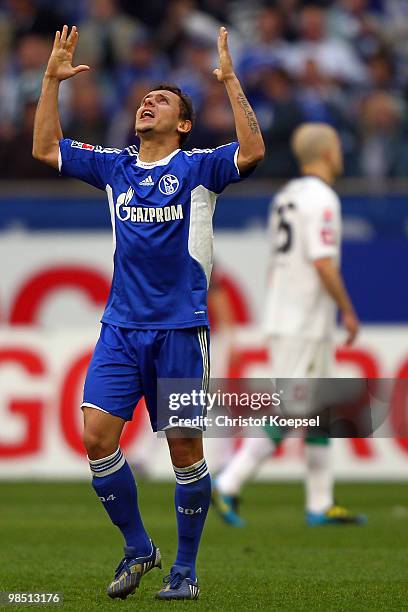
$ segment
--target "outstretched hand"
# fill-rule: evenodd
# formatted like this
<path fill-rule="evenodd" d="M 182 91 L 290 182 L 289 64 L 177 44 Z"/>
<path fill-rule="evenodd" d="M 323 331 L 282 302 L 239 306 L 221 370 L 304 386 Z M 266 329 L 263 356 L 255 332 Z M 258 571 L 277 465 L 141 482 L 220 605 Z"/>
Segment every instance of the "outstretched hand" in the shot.
<path fill-rule="evenodd" d="M 46 71 L 46 76 L 62 81 L 72 77 L 81 72 L 90 70 L 90 67 L 86 65 L 80 65 L 73 68 L 72 61 L 79 35 L 76 26 L 72 27 L 71 31 L 68 36 L 68 26 L 64 25 L 62 32 L 57 31 L 55 36 L 53 48 L 49 59 Z"/>
<path fill-rule="evenodd" d="M 228 44 L 228 33 L 225 27 L 221 27 L 219 31 L 218 42 L 219 67 L 212 72 L 217 77 L 218 81 L 222 82 L 234 77 L 235 75 L 232 60 L 229 49 Z"/>

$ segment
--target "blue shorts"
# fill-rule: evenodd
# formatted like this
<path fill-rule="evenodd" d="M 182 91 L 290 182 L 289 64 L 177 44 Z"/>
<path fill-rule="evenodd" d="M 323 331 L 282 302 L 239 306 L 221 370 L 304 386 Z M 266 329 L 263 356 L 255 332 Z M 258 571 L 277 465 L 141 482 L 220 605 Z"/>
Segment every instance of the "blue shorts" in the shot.
<path fill-rule="evenodd" d="M 140 399 L 144 396 L 153 431 L 166 428 L 170 416 L 174 416 L 168 403 L 160 402 L 160 412 L 158 416 L 158 402 L 157 387 L 159 379 L 174 379 L 194 381 L 195 388 L 207 391 L 209 378 L 209 328 L 201 327 L 181 329 L 157 330 L 128 329 L 102 322 L 101 332 L 89 366 L 85 382 L 82 408 L 89 407 L 98 409 L 128 421 L 132 420 L 134 410 Z M 200 403 L 189 405 L 184 411 L 184 415 L 192 419 L 205 416 L 205 404 Z"/>

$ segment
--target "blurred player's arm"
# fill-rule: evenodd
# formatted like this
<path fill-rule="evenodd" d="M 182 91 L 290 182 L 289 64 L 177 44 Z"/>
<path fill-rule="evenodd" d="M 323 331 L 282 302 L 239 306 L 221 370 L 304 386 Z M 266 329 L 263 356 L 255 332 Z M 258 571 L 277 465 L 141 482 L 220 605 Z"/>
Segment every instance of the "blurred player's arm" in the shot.
<path fill-rule="evenodd" d="M 323 285 L 329 294 L 335 301 L 341 313 L 342 319 L 342 323 L 348 333 L 346 341 L 346 345 L 351 345 L 354 341 L 357 335 L 359 327 L 359 323 L 352 303 L 345 286 L 340 272 L 334 259 L 329 256 L 324 258 L 316 259 L 313 263 Z"/>
<path fill-rule="evenodd" d="M 42 90 L 37 109 L 34 123 L 33 146 L 32 152 L 33 157 L 53 167 L 58 169 L 59 141 L 63 138 L 58 109 L 58 99 L 60 82 L 90 68 L 86 65 L 72 66 L 73 57 L 78 38 L 78 31 L 74 25 L 68 36 L 68 26 L 64 26 L 62 32 L 57 31 L 55 36 L 54 43 L 42 84 Z"/>
<path fill-rule="evenodd" d="M 234 325 L 235 319 L 233 310 L 226 290 L 221 283 L 212 281 L 209 288 L 208 297 L 209 308 L 211 311 L 213 319 L 217 324 L 220 330 L 231 329 Z"/>
<path fill-rule="evenodd" d="M 255 114 L 250 105 L 242 89 L 239 81 L 235 73 L 231 57 L 228 46 L 227 31 L 224 27 L 221 27 L 218 39 L 219 68 L 215 69 L 214 73 L 218 80 L 224 83 L 232 108 L 235 120 L 237 138 L 240 146 L 239 150 L 237 163 L 240 173 L 244 173 L 253 167 L 264 158 L 265 151 L 265 147 L 260 129 Z"/>

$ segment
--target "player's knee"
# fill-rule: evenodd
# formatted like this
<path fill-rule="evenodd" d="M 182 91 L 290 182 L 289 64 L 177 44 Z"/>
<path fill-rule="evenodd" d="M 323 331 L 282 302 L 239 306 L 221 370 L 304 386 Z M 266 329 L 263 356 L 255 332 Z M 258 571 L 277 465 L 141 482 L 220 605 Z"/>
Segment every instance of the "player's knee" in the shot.
<path fill-rule="evenodd" d="M 100 432 L 93 430 L 90 428 L 85 428 L 83 436 L 83 442 L 87 452 L 88 456 L 91 460 L 100 459 L 108 456 L 116 451 L 117 447 L 117 441 L 110 438 Z"/>
<path fill-rule="evenodd" d="M 118 447 L 121 434 L 125 421 L 104 412 L 91 408 L 85 407 L 83 412 L 84 414 L 84 425 L 83 442 L 89 458 L 93 460 L 105 458 L 114 453 Z"/>
<path fill-rule="evenodd" d="M 168 440 L 172 462 L 176 467 L 187 467 L 192 465 L 203 458 L 202 441 L 192 438 L 174 438 Z"/>

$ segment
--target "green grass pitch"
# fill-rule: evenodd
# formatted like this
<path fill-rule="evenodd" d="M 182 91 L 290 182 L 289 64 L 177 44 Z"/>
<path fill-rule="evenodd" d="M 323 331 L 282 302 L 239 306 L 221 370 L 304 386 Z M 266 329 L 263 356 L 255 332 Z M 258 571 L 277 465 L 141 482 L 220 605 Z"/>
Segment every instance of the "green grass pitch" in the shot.
<path fill-rule="evenodd" d="M 61 591 L 65 599 L 59 610 L 78 612 L 96 610 L 139 611 L 190 606 L 197 610 L 280 610 L 329 611 L 406 610 L 408 597 L 408 497 L 406 484 L 339 484 L 335 491 L 341 502 L 369 514 L 369 523 L 363 527 L 332 527 L 308 528 L 304 525 L 302 506 L 303 495 L 301 484 L 252 484 L 245 491 L 243 513 L 248 520 L 248 527 L 239 530 L 224 526 L 210 510 L 199 557 L 198 572 L 202 589 L 200 600 L 196 602 L 155 602 L 154 596 L 173 560 L 176 544 L 175 519 L 172 500 L 173 488 L 172 484 L 140 482 L 139 497 L 147 528 L 161 549 L 164 563 L 163 571 L 153 570 L 142 580 L 141 587 L 125 601 L 108 599 L 105 589 L 121 556 L 122 548 L 121 537 L 112 526 L 88 483 L 0 483 L 0 591 Z M 15 606 L 7 610 L 26 610 L 27 606 Z"/>

